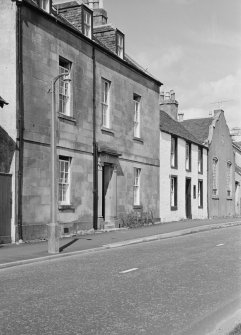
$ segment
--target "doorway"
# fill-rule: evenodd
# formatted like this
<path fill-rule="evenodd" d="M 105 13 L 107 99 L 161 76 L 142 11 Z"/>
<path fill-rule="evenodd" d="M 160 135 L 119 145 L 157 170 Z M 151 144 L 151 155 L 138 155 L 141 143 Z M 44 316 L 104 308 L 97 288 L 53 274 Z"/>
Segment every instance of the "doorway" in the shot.
<path fill-rule="evenodd" d="M 235 213 L 236 215 L 240 215 L 240 183 L 236 181 L 235 184 Z"/>
<path fill-rule="evenodd" d="M 191 178 L 186 178 L 185 194 L 186 210 L 186 217 L 187 219 L 191 219 L 192 218 L 191 203 Z"/>
<path fill-rule="evenodd" d="M 12 201 L 12 197 L 11 188 L 12 180 L 11 178 L 12 176 L 8 174 L 0 173 L 0 244 L 3 243 L 7 243 L 11 242 L 11 221 Z"/>
<path fill-rule="evenodd" d="M 106 222 L 110 222 L 116 215 L 116 173 L 114 173 L 114 165 L 112 164 L 107 164 L 105 163 L 102 169 L 102 216 L 104 221 Z"/>

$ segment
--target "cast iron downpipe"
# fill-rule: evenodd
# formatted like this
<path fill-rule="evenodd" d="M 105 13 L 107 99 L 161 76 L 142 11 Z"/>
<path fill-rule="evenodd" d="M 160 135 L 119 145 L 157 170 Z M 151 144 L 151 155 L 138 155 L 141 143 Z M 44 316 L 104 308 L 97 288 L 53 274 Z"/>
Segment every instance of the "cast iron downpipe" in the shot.
<path fill-rule="evenodd" d="M 21 15 L 22 3 L 17 1 L 16 0 L 17 10 L 17 21 L 16 38 L 17 48 L 16 46 L 17 69 L 16 68 L 17 84 L 16 90 L 17 98 L 18 134 L 18 149 L 19 153 L 18 158 L 18 164 L 15 165 L 18 172 L 17 181 L 17 191 L 18 197 L 17 195 L 18 202 L 17 213 L 18 235 L 19 240 L 23 240 L 22 219 L 22 200 L 23 178 L 23 156 L 24 144 L 23 140 L 24 128 L 24 113 L 23 90 L 23 75 L 22 52 L 22 19 Z"/>
<path fill-rule="evenodd" d="M 95 52 L 95 48 L 94 45 L 92 50 L 93 68 L 93 226 L 94 230 L 98 230 L 98 146 L 96 140 L 96 63 Z"/>

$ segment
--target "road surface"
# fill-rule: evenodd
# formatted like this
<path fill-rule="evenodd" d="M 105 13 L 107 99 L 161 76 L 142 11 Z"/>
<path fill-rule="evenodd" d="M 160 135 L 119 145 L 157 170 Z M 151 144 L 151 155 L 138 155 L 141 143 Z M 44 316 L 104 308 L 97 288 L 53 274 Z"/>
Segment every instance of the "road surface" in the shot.
<path fill-rule="evenodd" d="M 175 335 L 204 335 L 209 333 L 219 321 L 240 307 L 240 297 L 241 227 L 233 227 L 170 239 L 140 244 L 83 255 L 80 255 L 0 270 L 0 334 L 37 335 L 75 335 L 79 334 L 112 335 Z"/>

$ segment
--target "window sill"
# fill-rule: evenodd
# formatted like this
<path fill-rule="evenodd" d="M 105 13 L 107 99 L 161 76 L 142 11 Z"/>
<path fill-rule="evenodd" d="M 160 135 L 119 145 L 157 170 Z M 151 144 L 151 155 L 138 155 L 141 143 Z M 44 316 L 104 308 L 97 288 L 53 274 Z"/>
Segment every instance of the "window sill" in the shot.
<path fill-rule="evenodd" d="M 173 169 L 177 170 L 178 168 L 178 166 L 171 166 L 171 169 Z"/>
<path fill-rule="evenodd" d="M 203 171 L 198 171 L 199 176 L 200 175 L 203 175 Z"/>
<path fill-rule="evenodd" d="M 133 137 L 133 141 L 138 142 L 136 143 L 144 144 L 144 140 L 141 138 L 137 137 Z"/>
<path fill-rule="evenodd" d="M 133 209 L 136 210 L 141 209 L 144 207 L 141 205 L 133 205 Z"/>
<path fill-rule="evenodd" d="M 115 135 L 113 130 L 109 128 L 103 127 L 102 125 L 101 130 L 101 132 L 109 135 L 114 137 Z"/>
<path fill-rule="evenodd" d="M 192 170 L 190 169 L 186 169 L 186 172 L 192 172 Z"/>
<path fill-rule="evenodd" d="M 75 211 L 75 209 L 73 205 L 59 205 L 58 207 L 59 211 L 64 212 L 70 212 L 74 213 Z"/>
<path fill-rule="evenodd" d="M 231 200 L 232 202 L 233 199 L 230 195 L 229 197 L 228 195 L 227 200 Z"/>
<path fill-rule="evenodd" d="M 59 113 L 58 114 L 58 118 L 64 121 L 68 121 L 76 125 L 76 119 L 74 117 Z"/>
<path fill-rule="evenodd" d="M 202 206 L 198 206 L 199 209 L 203 209 L 203 204 Z"/>
<path fill-rule="evenodd" d="M 177 211 L 178 207 L 177 209 L 177 206 L 172 206 L 171 209 L 171 211 Z"/>
<path fill-rule="evenodd" d="M 219 196 L 218 195 L 214 196 L 216 195 L 212 195 L 212 199 L 217 200 L 219 200 Z"/>

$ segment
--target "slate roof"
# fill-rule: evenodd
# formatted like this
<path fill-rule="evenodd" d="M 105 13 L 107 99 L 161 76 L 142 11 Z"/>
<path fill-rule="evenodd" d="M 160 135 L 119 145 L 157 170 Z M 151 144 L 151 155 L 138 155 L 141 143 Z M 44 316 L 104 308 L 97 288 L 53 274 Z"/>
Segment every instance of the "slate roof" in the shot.
<path fill-rule="evenodd" d="M 198 145 L 202 145 L 203 147 L 203 142 L 200 141 L 191 133 L 183 126 L 183 122 L 178 122 L 173 119 L 166 113 L 162 111 L 160 113 L 160 130 L 169 134 L 174 135 L 194 143 Z"/>
<path fill-rule="evenodd" d="M 203 143 L 208 139 L 209 131 L 209 127 L 212 123 L 214 118 L 210 117 L 209 118 L 191 119 L 183 121 L 182 124 L 186 129 L 188 131 L 192 134 L 202 143 Z"/>
<path fill-rule="evenodd" d="M 4 104 L 8 105 L 8 104 L 0 95 L 0 107 L 3 108 Z"/>

